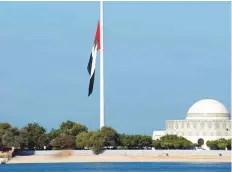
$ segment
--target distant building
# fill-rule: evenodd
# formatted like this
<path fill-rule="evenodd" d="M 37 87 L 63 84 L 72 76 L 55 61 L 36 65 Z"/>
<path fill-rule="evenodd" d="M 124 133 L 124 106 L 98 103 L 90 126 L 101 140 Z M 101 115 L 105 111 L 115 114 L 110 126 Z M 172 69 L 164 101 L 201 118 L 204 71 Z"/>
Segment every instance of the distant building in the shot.
<path fill-rule="evenodd" d="M 215 140 L 221 138 L 227 139 L 231 138 L 231 125 L 230 114 L 222 103 L 212 99 L 204 99 L 199 101 L 192 105 L 192 107 L 188 110 L 186 120 L 166 120 L 166 131 L 153 131 L 153 140 L 159 139 L 161 137 L 167 134 L 171 134 L 175 135 L 182 136 L 194 143 L 198 143 L 198 139 L 203 139 L 204 143 L 203 148 L 206 149 L 210 149 L 206 145 L 207 140 Z"/>

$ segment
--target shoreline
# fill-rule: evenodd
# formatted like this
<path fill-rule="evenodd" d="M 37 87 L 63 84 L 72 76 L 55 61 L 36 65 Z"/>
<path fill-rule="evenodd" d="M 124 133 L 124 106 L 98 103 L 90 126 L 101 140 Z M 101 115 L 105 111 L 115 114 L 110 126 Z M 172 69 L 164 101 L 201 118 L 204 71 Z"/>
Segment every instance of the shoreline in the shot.
<path fill-rule="evenodd" d="M 199 163 L 227 163 L 231 162 L 231 155 L 225 155 L 221 156 L 217 155 L 194 155 L 188 154 L 190 155 L 183 155 L 177 154 L 175 155 L 168 155 L 170 156 L 162 155 L 72 155 L 64 156 L 48 155 L 36 155 L 20 156 L 16 156 L 12 159 L 7 162 L 7 164 L 18 164 L 39 163 L 79 163 L 110 162 L 178 162 Z"/>

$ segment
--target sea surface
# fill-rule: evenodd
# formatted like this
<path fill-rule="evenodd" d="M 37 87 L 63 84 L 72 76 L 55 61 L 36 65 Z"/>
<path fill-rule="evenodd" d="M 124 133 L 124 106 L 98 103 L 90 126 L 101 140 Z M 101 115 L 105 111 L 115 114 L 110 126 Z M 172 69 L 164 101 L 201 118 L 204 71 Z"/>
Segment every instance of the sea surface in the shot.
<path fill-rule="evenodd" d="M 148 162 L 140 163 L 68 163 L 34 164 L 8 164 L 0 165 L 0 172 L 142 172 L 140 171 L 149 172 L 231 172 L 231 163 L 168 163 L 164 163 L 156 162 L 158 163 Z"/>

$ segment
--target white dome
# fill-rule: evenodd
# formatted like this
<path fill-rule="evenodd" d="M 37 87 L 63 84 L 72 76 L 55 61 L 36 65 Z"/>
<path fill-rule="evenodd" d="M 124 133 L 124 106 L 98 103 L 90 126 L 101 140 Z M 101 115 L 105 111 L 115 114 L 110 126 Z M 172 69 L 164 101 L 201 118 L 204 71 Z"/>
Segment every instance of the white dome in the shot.
<path fill-rule="evenodd" d="M 186 120 L 187 119 L 221 119 L 228 120 L 230 119 L 230 115 L 225 106 L 221 103 L 215 100 L 211 99 L 203 99 L 193 104 L 189 110 L 188 111 Z"/>

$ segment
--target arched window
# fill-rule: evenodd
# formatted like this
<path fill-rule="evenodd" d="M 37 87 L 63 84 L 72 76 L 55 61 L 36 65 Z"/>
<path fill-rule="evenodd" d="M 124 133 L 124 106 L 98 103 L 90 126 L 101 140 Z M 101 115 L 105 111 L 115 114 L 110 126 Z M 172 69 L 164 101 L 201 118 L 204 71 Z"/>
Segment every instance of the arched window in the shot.
<path fill-rule="evenodd" d="M 197 122 L 193 122 L 194 129 L 195 127 L 196 129 Z"/>
<path fill-rule="evenodd" d="M 176 129 L 178 129 L 178 125 L 177 121 L 175 125 Z"/>
<path fill-rule="evenodd" d="M 220 125 L 219 121 L 218 123 L 217 121 L 215 124 L 216 129 L 219 129 Z"/>
<path fill-rule="evenodd" d="M 224 122 L 223 124 L 223 128 L 226 129 L 226 123 Z"/>
<path fill-rule="evenodd" d="M 184 122 L 181 123 L 182 128 L 184 128 Z"/>
<path fill-rule="evenodd" d="M 201 122 L 201 129 L 205 128 L 204 127 L 204 122 Z"/>

